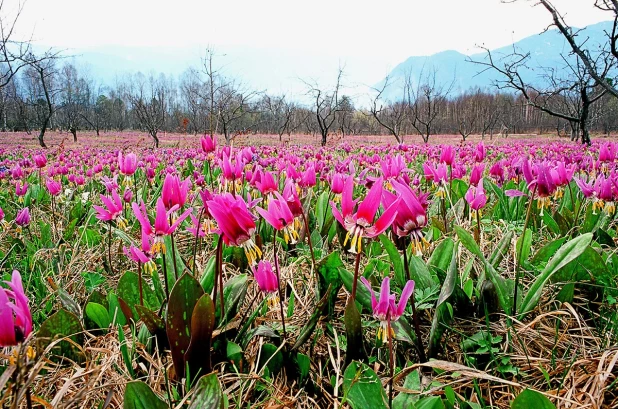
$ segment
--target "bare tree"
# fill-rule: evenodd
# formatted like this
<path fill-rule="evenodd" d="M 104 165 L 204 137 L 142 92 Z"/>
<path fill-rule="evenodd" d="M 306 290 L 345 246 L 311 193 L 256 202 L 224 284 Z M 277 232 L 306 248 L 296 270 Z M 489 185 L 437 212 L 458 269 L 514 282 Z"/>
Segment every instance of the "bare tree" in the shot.
<path fill-rule="evenodd" d="M 167 90 L 164 78 L 157 79 L 151 74 L 147 80 L 142 73 L 138 73 L 133 79 L 131 89 L 127 96 L 132 106 L 133 111 L 140 126 L 150 134 L 154 141 L 155 147 L 159 147 L 159 143 L 158 132 L 161 130 L 165 123 L 167 95 Z"/>
<path fill-rule="evenodd" d="M 214 107 L 217 114 L 218 121 L 221 126 L 227 145 L 231 143 L 234 132 L 243 131 L 247 131 L 247 129 L 241 129 L 240 124 L 242 118 L 251 111 L 249 104 L 252 98 L 256 96 L 255 92 L 246 90 L 241 85 L 237 84 L 233 81 L 229 81 L 225 86 L 219 86 L 215 95 L 215 103 Z"/>
<path fill-rule="evenodd" d="M 409 110 L 409 106 L 405 103 L 408 99 L 407 93 L 410 88 L 405 86 L 402 87 L 403 94 L 400 100 L 389 103 L 382 100 L 384 92 L 389 87 L 391 77 L 387 76 L 381 89 L 373 88 L 377 93 L 373 99 L 371 104 L 370 113 L 380 126 L 381 126 L 394 136 L 398 143 L 403 143 L 402 129 L 405 122 L 408 118 Z"/>
<path fill-rule="evenodd" d="M 530 53 L 523 54 L 514 49 L 511 54 L 496 60 L 488 49 L 484 48 L 486 52 L 486 60 L 473 62 L 485 67 L 485 70 L 492 70 L 500 74 L 501 78 L 494 83 L 500 89 L 509 89 L 517 91 L 525 100 L 528 105 L 551 116 L 568 121 L 572 130 L 572 139 L 581 139 L 582 143 L 589 144 L 590 107 L 606 93 L 604 89 L 578 57 L 573 63 L 568 57 L 563 56 L 565 67 L 558 68 L 552 67 L 545 67 L 541 69 L 542 73 L 540 80 L 548 85 L 542 88 L 523 81 L 522 71 L 528 69 L 527 64 L 530 58 Z M 607 64 L 605 69 L 610 70 L 613 65 Z M 564 77 L 563 73 L 568 73 Z"/>
<path fill-rule="evenodd" d="M 308 87 L 308 93 L 314 101 L 313 110 L 321 137 L 321 145 L 325 146 L 327 142 L 328 136 L 337 118 L 337 113 L 340 108 L 339 92 L 342 85 L 341 83 L 343 76 L 344 70 L 341 66 L 338 71 L 337 79 L 335 85 L 332 89 L 328 90 L 321 89 L 316 82 L 312 84 L 305 82 Z"/>
<path fill-rule="evenodd" d="M 44 137 L 49 126 L 54 112 L 54 99 L 59 91 L 56 78 L 57 72 L 55 63 L 57 56 L 46 53 L 43 58 L 32 57 L 30 65 L 24 72 L 23 77 L 29 91 L 28 104 L 35 110 L 39 131 L 38 140 L 41 147 L 46 148 Z"/>
<path fill-rule="evenodd" d="M 454 84 L 454 79 L 450 84 L 438 84 L 436 80 L 437 73 L 437 69 L 433 68 L 425 77 L 422 69 L 416 87 L 413 85 L 409 74 L 405 85 L 410 89 L 407 91 L 408 99 L 408 105 L 411 111 L 412 125 L 421 136 L 426 144 L 434 131 L 434 126 L 437 118 L 445 104 Z"/>
<path fill-rule="evenodd" d="M 618 65 L 618 0 L 594 0 L 594 7 L 600 10 L 605 11 L 611 14 L 613 21 L 613 25 L 611 33 L 606 33 L 608 41 L 601 50 L 592 50 L 588 48 L 587 42 L 587 38 L 583 38 L 581 30 L 575 30 L 567 24 L 563 16 L 549 0 L 538 0 L 538 4 L 542 5 L 552 16 L 552 25 L 556 27 L 568 43 L 572 51 L 578 58 L 585 68 L 587 72 L 596 82 L 600 86 L 615 97 L 618 97 L 618 89 L 614 78 L 609 76 L 612 67 Z"/>

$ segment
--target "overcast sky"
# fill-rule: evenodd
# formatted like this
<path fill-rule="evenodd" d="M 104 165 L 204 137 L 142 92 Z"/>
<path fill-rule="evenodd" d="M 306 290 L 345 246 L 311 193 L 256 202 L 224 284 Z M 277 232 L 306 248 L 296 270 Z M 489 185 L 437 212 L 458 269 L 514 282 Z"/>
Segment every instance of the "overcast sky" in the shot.
<path fill-rule="evenodd" d="M 410 56 L 431 54 L 450 49 L 467 54 L 477 52 L 476 45 L 483 45 L 493 49 L 538 33 L 548 26 L 551 15 L 539 6 L 533 7 L 535 0 L 521 0 L 514 4 L 506 4 L 499 0 L 382 0 L 378 1 L 350 0 L 207 0 L 203 1 L 175 0 L 27 0 L 19 24 L 20 34 L 34 37 L 35 42 L 49 46 L 78 49 L 111 45 L 185 47 L 215 46 L 220 49 L 263 49 L 278 53 L 303 54 L 326 60 L 368 64 L 373 67 L 351 67 L 367 77 L 382 77 L 398 64 Z M 569 24 L 579 27 L 607 20 L 612 17 L 593 8 L 594 0 L 555 0 L 554 4 L 564 14 Z M 6 11 L 17 4 L 18 0 L 5 0 Z"/>

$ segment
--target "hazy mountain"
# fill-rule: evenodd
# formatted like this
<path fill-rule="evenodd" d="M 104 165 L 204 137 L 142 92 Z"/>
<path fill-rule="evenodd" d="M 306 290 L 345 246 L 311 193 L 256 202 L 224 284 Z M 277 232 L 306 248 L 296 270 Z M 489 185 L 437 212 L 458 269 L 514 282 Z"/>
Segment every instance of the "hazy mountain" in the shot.
<path fill-rule="evenodd" d="M 455 94 L 477 88 L 487 89 L 492 87 L 494 82 L 500 76 L 492 70 L 483 71 L 484 67 L 469 61 L 483 61 L 487 58 L 485 52 L 469 55 L 465 55 L 456 51 L 445 51 L 429 56 L 412 56 L 394 68 L 389 74 L 389 86 L 384 94 L 386 99 L 395 100 L 400 99 L 403 93 L 402 89 L 405 77 L 410 73 L 413 86 L 418 83 L 420 78 L 426 79 L 428 75 L 433 76 L 434 71 L 436 84 L 447 87 L 453 84 L 452 92 Z M 562 56 L 566 56 L 573 62 L 575 57 L 569 57 L 570 47 L 558 31 L 554 29 L 521 40 L 512 45 L 496 49 L 491 51 L 494 61 L 512 53 L 514 48 L 521 54 L 530 53 L 530 59 L 527 65 L 529 69 L 520 71 L 524 81 L 541 87 L 547 84 L 541 75 L 543 71 L 540 67 L 550 67 L 558 69 L 564 69 L 566 65 Z M 586 45 L 590 49 L 607 42 L 605 31 L 611 32 L 612 22 L 602 22 L 585 28 L 579 35 L 579 42 L 588 37 Z M 380 89 L 384 85 L 384 80 L 375 85 Z"/>

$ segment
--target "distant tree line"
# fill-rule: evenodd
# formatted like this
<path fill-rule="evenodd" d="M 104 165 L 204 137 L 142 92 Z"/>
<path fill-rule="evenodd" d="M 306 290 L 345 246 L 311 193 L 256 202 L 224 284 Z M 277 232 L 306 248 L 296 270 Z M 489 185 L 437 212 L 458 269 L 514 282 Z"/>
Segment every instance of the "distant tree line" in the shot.
<path fill-rule="evenodd" d="M 339 70 L 334 87 L 326 88 L 319 84 L 306 82 L 306 102 L 302 105 L 295 96 L 275 95 L 257 91 L 224 74 L 214 63 L 215 53 L 208 48 L 200 66 L 190 68 L 178 78 L 157 74 L 128 74 L 105 86 L 76 64 L 74 59 L 66 59 L 51 51 L 35 56 L 29 42 L 19 42 L 10 37 L 20 12 L 12 19 L 0 19 L 0 130 L 36 133 L 41 146 L 45 146 L 44 137 L 47 128 L 69 132 L 76 142 L 81 131 L 94 131 L 97 135 L 109 131 L 140 130 L 147 132 L 158 147 L 160 132 L 174 132 L 190 134 L 221 134 L 228 145 L 237 135 L 256 134 L 274 134 L 287 141 L 295 134 L 312 134 L 325 146 L 329 140 L 339 140 L 349 135 L 391 135 L 397 143 L 405 142 L 406 135 L 420 135 L 426 143 L 435 135 L 458 134 L 465 140 L 474 133 L 489 137 L 531 133 L 552 134 L 589 144 L 591 132 L 608 135 L 618 129 L 618 96 L 612 76 L 618 64 L 618 2 L 596 0 L 595 7 L 613 14 L 614 31 L 607 34 L 607 45 L 592 53 L 585 48 L 586 40 L 570 28 L 548 0 L 538 3 L 552 13 L 553 23 L 573 48 L 564 54 L 564 66 L 537 69 L 545 84 L 542 88 L 523 81 L 521 73 L 531 56 L 514 50 L 512 54 L 497 59 L 488 51 L 483 61 L 471 61 L 485 70 L 495 70 L 500 78 L 491 89 L 475 89 L 454 93 L 450 85 L 437 83 L 435 69 L 413 79 L 409 74 L 395 89 L 401 90 L 397 97 L 386 97 L 392 82 L 389 77 L 357 107 L 353 98 L 342 93 L 343 68 Z"/>

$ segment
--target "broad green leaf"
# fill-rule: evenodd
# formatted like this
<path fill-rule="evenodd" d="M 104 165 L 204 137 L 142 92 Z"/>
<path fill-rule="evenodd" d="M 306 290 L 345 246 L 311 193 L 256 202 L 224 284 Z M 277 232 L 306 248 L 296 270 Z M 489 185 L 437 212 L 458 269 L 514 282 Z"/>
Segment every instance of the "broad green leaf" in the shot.
<path fill-rule="evenodd" d="M 531 265 L 538 266 L 543 265 L 547 263 L 551 256 L 555 254 L 558 249 L 565 243 L 567 239 L 565 236 L 561 238 L 557 239 L 550 242 L 537 251 L 530 261 Z"/>
<path fill-rule="evenodd" d="M 67 338 L 80 345 L 83 338 L 82 333 L 83 329 L 78 317 L 64 309 L 63 308 L 45 320 L 37 333 L 37 348 L 42 352 L 51 342 L 60 338 Z M 73 360 L 79 362 L 84 358 L 83 353 L 71 342 L 64 340 L 56 344 L 51 351 L 51 355 L 63 356 Z"/>
<path fill-rule="evenodd" d="M 224 402 L 225 402 L 222 389 L 216 373 L 210 373 L 212 374 L 205 375 L 200 378 L 195 386 L 192 399 L 188 409 L 224 409 Z"/>
<path fill-rule="evenodd" d="M 380 242 L 386 251 L 388 255 L 392 265 L 396 282 L 399 286 L 404 287 L 406 280 L 405 278 L 404 267 L 401 254 L 393 242 L 384 234 L 379 236 Z"/>
<path fill-rule="evenodd" d="M 516 252 L 518 261 L 520 265 L 526 260 L 527 260 L 529 256 L 531 251 L 532 239 L 532 232 L 529 228 L 525 232 L 525 234 L 519 237 L 516 243 Z"/>
<path fill-rule="evenodd" d="M 283 355 L 281 351 L 274 345 L 269 343 L 265 343 L 262 347 L 260 354 L 260 361 L 258 367 L 262 369 L 265 364 L 267 366 L 271 374 L 276 374 L 282 369 L 284 362 Z"/>
<path fill-rule="evenodd" d="M 310 358 L 306 355 L 299 352 L 296 356 L 296 361 L 299 373 L 299 382 L 301 383 L 308 378 L 310 371 L 310 363 L 311 365 Z"/>
<path fill-rule="evenodd" d="M 346 363 L 348 363 L 355 359 L 363 359 L 365 355 L 363 344 L 362 322 L 361 317 L 355 302 L 351 295 L 348 299 L 344 314 L 344 321 L 346 332 L 347 347 L 346 350 Z"/>
<path fill-rule="evenodd" d="M 332 289 L 332 284 L 318 303 L 315 308 L 309 319 L 303 327 L 300 332 L 293 347 L 292 346 L 292 351 L 296 350 L 302 346 L 312 335 L 319 320 L 324 314 L 328 305 L 328 302 L 331 295 Z"/>
<path fill-rule="evenodd" d="M 366 287 L 359 282 L 357 288 L 356 301 L 360 303 L 362 307 L 371 310 L 372 308 L 371 294 L 369 292 Z M 352 291 L 354 277 L 353 274 L 344 268 L 339 268 L 338 271 L 341 279 L 345 288 L 350 292 Z"/>
<path fill-rule="evenodd" d="M 411 279 L 415 281 L 415 288 L 419 289 L 424 290 L 431 287 L 436 284 L 438 284 L 438 280 L 433 277 L 432 276 L 426 264 L 418 257 L 412 254 L 408 259 Z"/>
<path fill-rule="evenodd" d="M 518 311 L 520 314 L 524 314 L 532 310 L 540 300 L 543 288 L 553 275 L 570 262 L 580 256 L 586 249 L 592 240 L 592 233 L 587 233 L 577 237 L 564 244 L 550 260 L 544 269 L 530 287 Z"/>
<path fill-rule="evenodd" d="M 128 383 L 127 382 L 124 397 L 123 409 L 168 409 L 168 407 L 152 390 L 148 385 L 141 381 L 133 381 Z"/>
<path fill-rule="evenodd" d="M 445 303 L 449 300 L 455 289 L 458 285 L 459 277 L 457 265 L 457 252 L 455 247 L 451 251 L 451 258 L 449 268 L 436 305 L 436 311 L 433 317 L 429 340 L 429 358 L 436 357 L 440 346 L 442 336 L 447 327 L 450 323 L 452 316 L 449 312 Z"/>
<path fill-rule="evenodd" d="M 489 263 L 483 254 L 478 245 L 470 234 L 459 226 L 455 226 L 454 229 L 461 242 L 467 249 L 481 260 L 485 268 L 485 272 L 488 279 L 494 285 L 500 305 L 508 316 L 511 312 L 513 292 L 509 288 L 507 281 L 501 276 L 500 276 L 491 263 Z"/>
<path fill-rule="evenodd" d="M 204 292 L 200 284 L 194 277 L 185 272 L 176 283 L 170 293 L 167 315 L 166 330 L 171 350 L 174 368 L 179 379 L 185 376 L 185 354 L 189 346 L 191 338 L 191 321 L 194 308 L 198 301 L 204 294 Z"/>
<path fill-rule="evenodd" d="M 191 319 L 191 334 L 190 343 L 185 354 L 185 360 L 189 366 L 190 372 L 192 378 L 211 372 L 211 353 L 210 349 L 212 341 L 212 337 L 215 326 L 215 311 L 214 304 L 209 294 L 203 294 L 195 305 Z"/>
<path fill-rule="evenodd" d="M 96 303 L 91 302 L 86 305 L 85 312 L 88 317 L 89 318 L 96 323 L 99 328 L 106 329 L 108 328 L 111 322 L 108 311 L 103 305 Z"/>
<path fill-rule="evenodd" d="M 137 313 L 135 306 L 140 305 L 139 276 L 135 273 L 129 271 L 123 274 L 118 283 L 117 288 L 117 293 L 118 297 L 125 301 L 131 310 L 133 316 L 136 317 Z M 141 281 L 144 306 L 151 309 L 154 309 L 160 307 L 158 301 L 152 289 L 142 277 Z"/>
<path fill-rule="evenodd" d="M 513 401 L 511 405 L 511 409 L 556 409 L 555 405 L 546 397 L 540 393 L 536 391 L 530 389 L 526 389 L 518 395 Z"/>
<path fill-rule="evenodd" d="M 353 409 L 388 409 L 388 398 L 380 380 L 376 374 L 370 367 L 363 363 L 353 361 L 347 367 L 344 373 L 343 386 L 345 397 Z"/>
<path fill-rule="evenodd" d="M 440 278 L 440 282 L 444 279 L 450 266 L 452 257 L 455 247 L 455 243 L 451 238 L 447 237 L 446 239 L 439 243 L 432 253 L 427 263 L 429 269 Z"/>
<path fill-rule="evenodd" d="M 225 319 L 219 322 L 219 326 L 223 322 L 225 322 L 235 316 L 239 306 L 245 298 L 248 286 L 248 276 L 245 274 L 241 274 L 231 278 L 224 283 L 223 290 L 223 295 L 225 306 Z M 221 300 L 212 300 L 216 303 Z M 220 317 L 220 310 L 219 315 Z"/>

